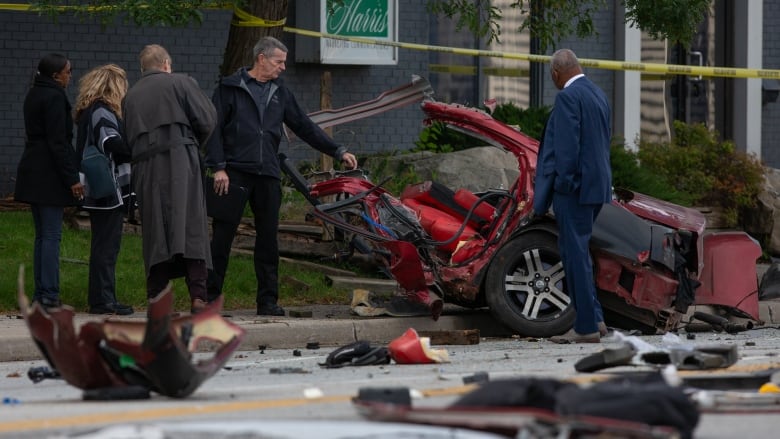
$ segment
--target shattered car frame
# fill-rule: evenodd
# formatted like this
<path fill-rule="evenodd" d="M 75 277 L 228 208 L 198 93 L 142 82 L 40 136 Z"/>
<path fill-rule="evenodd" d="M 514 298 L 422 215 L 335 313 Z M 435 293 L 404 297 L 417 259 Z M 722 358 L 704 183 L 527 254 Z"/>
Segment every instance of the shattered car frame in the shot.
<path fill-rule="evenodd" d="M 479 193 L 450 189 L 431 181 L 408 186 L 398 198 L 361 176 L 335 172 L 328 180 L 310 183 L 282 156 L 283 170 L 312 204 L 312 216 L 336 228 L 349 248 L 344 254 L 362 253 L 374 256 L 403 289 L 401 294 L 410 300 L 427 305 L 436 319 L 446 302 L 472 308 L 487 306 L 497 320 L 523 336 L 546 337 L 566 332 L 574 323 L 574 310 L 566 288 L 557 240 L 557 227 L 553 215 L 532 219 L 533 189 L 539 142 L 479 109 L 436 101 L 427 80 L 415 76 L 410 84 L 386 92 L 376 99 L 341 109 L 312 113 L 311 118 L 325 127 L 360 119 L 402 105 L 419 101 L 426 126 L 436 123 L 513 154 L 520 174 L 509 189 L 492 189 Z M 701 212 L 630 191 L 615 189 L 612 203 L 605 206 L 597 220 L 590 245 L 596 285 L 608 325 L 651 332 L 674 330 L 684 321 L 691 305 L 703 305 L 720 317 L 758 322 L 758 282 L 755 265 L 762 251 L 755 239 L 740 231 L 706 231 L 706 220 Z"/>
<path fill-rule="evenodd" d="M 45 309 L 37 303 L 29 304 L 23 288 L 23 270 L 19 272 L 19 305 L 34 341 L 51 367 L 70 385 L 86 391 L 103 389 L 108 400 L 123 393 L 110 391 L 133 387 L 175 398 L 188 397 L 206 380 L 215 374 L 229 359 L 244 337 L 244 329 L 224 319 L 220 314 L 222 303 L 221 299 L 211 304 L 199 314 L 175 316 L 173 312 L 173 296 L 171 284 L 149 303 L 147 319 L 138 321 L 109 319 L 85 322 L 77 331 L 73 321 L 75 311 L 69 306 Z M 195 359 L 195 353 L 202 351 L 214 351 L 210 357 Z"/>

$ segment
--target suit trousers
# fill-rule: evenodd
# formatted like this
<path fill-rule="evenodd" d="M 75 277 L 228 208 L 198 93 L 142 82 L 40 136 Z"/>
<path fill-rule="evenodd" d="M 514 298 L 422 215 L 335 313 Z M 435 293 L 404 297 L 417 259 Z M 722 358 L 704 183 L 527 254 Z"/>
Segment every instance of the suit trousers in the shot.
<path fill-rule="evenodd" d="M 89 264 L 88 303 L 90 307 L 98 307 L 117 303 L 115 270 L 121 243 L 124 220 L 124 207 L 121 206 L 113 209 L 105 210 L 90 209 L 89 213 L 91 232 L 91 244 Z"/>
<path fill-rule="evenodd" d="M 256 304 L 278 303 L 278 273 L 279 261 L 278 238 L 279 214 L 281 203 L 281 181 L 274 177 L 250 174 L 227 167 L 226 171 L 231 183 L 244 187 L 248 190 L 248 200 L 254 216 L 256 236 L 253 257 L 257 285 Z M 212 220 L 212 236 L 211 247 L 213 270 L 209 272 L 208 296 L 211 301 L 221 294 L 227 271 L 230 252 L 238 224 L 216 220 Z"/>
<path fill-rule="evenodd" d="M 603 205 L 599 204 L 579 204 L 579 193 L 563 194 L 555 192 L 553 196 L 553 207 L 559 230 L 559 248 L 564 268 L 566 285 L 570 297 L 576 313 L 574 331 L 580 334 L 587 334 L 598 332 L 597 323 L 603 321 L 603 312 L 596 294 L 595 281 L 593 275 L 593 265 L 589 250 L 589 244 L 595 220 Z"/>

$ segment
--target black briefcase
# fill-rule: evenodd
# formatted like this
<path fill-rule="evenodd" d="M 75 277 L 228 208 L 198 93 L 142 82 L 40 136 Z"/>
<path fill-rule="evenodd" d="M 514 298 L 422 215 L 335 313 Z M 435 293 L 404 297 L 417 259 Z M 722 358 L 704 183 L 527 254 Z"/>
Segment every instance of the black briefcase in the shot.
<path fill-rule="evenodd" d="M 213 177 L 206 177 L 204 187 L 206 198 L 207 215 L 216 220 L 238 224 L 241 220 L 248 197 L 248 190 L 244 187 L 231 183 L 228 187 L 228 193 L 224 195 L 218 195 L 214 190 L 214 182 Z"/>

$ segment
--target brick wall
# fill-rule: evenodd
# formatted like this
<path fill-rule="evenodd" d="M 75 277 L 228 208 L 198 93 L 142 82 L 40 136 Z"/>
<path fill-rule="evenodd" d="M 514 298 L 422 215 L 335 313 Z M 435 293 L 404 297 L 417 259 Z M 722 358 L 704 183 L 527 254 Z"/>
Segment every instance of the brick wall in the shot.
<path fill-rule="evenodd" d="M 74 71 L 73 82 L 68 91 L 73 102 L 78 80 L 89 68 L 108 62 L 117 63 L 128 71 L 131 84 L 138 79 L 137 53 L 147 43 L 163 44 L 172 55 L 176 71 L 187 72 L 197 79 L 206 93 L 210 95 L 217 80 L 229 28 L 231 12 L 206 10 L 203 24 L 182 28 L 141 28 L 120 23 L 106 28 L 74 18 L 60 17 L 57 22 L 30 12 L 0 11 L 0 35 L 2 39 L 0 79 L 0 197 L 13 192 L 17 164 L 23 150 L 24 134 L 22 103 L 39 58 L 49 52 L 60 52 L 72 59 Z M 331 72 L 333 83 L 332 107 L 337 108 L 373 98 L 383 91 L 409 82 L 413 74 L 430 77 L 432 83 L 436 83 L 436 75 L 428 75 L 429 52 L 399 48 L 398 66 L 338 66 L 295 62 L 295 36 L 287 32 L 282 39 L 292 51 L 284 78 L 306 110 L 312 112 L 319 109 L 319 83 L 323 71 Z M 421 113 L 415 105 L 361 121 L 334 127 L 334 138 L 360 156 L 382 151 L 405 150 L 413 147 L 421 128 Z M 582 40 L 574 38 L 561 42 L 557 47 L 570 47 L 582 58 L 614 59 L 614 14 L 610 9 L 597 13 L 594 24 L 600 36 Z M 432 19 L 425 10 L 425 1 L 399 0 L 399 41 L 422 44 L 429 42 Z M 764 1 L 764 68 L 780 68 L 780 4 Z M 780 136 L 780 102 L 764 105 L 762 131 L 764 160 L 771 166 L 780 168 L 780 146 L 776 141 Z M 291 145 L 283 144 L 281 149 L 296 161 L 316 162 L 317 152 L 294 139 Z M 585 73 L 611 97 L 614 89 L 614 71 L 587 69 Z M 544 104 L 552 105 L 556 92 L 551 81 L 545 80 Z M 287 26 L 294 26 L 296 0 L 291 0 Z M 451 92 L 437 89 L 437 96 L 444 100 Z M 545 64 L 545 78 L 550 74 Z M 510 46 L 501 50 L 511 51 Z"/>
<path fill-rule="evenodd" d="M 131 86 L 140 76 L 137 55 L 145 44 L 156 43 L 163 45 L 172 56 L 174 71 L 185 72 L 193 76 L 210 97 L 217 80 L 232 17 L 230 11 L 205 11 L 203 24 L 184 28 L 142 27 L 121 23 L 105 28 L 94 22 L 63 16 L 56 20 L 30 12 L 0 11 L 0 36 L 2 40 L 0 79 L 0 197 L 13 193 L 16 168 L 24 147 L 23 101 L 39 59 L 47 53 L 58 52 L 67 55 L 73 64 L 73 79 L 68 91 L 71 102 L 75 101 L 78 79 L 91 68 L 109 62 L 115 63 L 127 70 Z M 332 107 L 337 108 L 373 98 L 383 91 L 410 82 L 412 74 L 426 75 L 428 61 L 426 52 L 400 49 L 398 66 L 324 66 L 316 64 L 296 64 L 292 52 L 284 78 L 306 111 L 312 112 L 319 109 L 320 96 L 319 87 L 322 71 L 330 70 L 333 80 Z M 421 113 L 415 105 L 380 116 L 333 128 L 334 137 L 359 156 L 379 151 L 411 148 L 421 129 Z M 402 0 L 399 4 L 400 41 L 427 42 L 428 16 L 421 1 Z M 294 140 L 291 145 L 282 144 L 281 148 L 296 161 L 315 161 L 318 152 Z M 288 33 L 282 38 L 291 51 L 295 50 L 294 35 Z M 294 1 L 290 1 L 290 18 L 294 17 Z M 295 26 L 294 21 L 288 21 L 288 26 Z"/>
<path fill-rule="evenodd" d="M 615 23 L 613 10 L 605 8 L 594 14 L 593 19 L 594 27 L 598 35 L 584 40 L 575 37 L 571 37 L 562 41 L 557 45 L 555 49 L 566 48 L 573 50 L 578 58 L 584 58 L 610 60 L 614 59 L 614 33 Z M 592 81 L 604 91 L 608 98 L 613 99 L 613 95 L 615 79 L 615 72 L 610 70 L 585 68 L 584 72 L 588 77 Z M 550 77 L 549 63 L 544 63 L 544 101 L 546 105 L 552 105 L 558 92 Z M 547 55 L 552 55 L 553 49 L 549 47 Z M 614 102 L 610 101 L 610 105 L 614 108 Z"/>

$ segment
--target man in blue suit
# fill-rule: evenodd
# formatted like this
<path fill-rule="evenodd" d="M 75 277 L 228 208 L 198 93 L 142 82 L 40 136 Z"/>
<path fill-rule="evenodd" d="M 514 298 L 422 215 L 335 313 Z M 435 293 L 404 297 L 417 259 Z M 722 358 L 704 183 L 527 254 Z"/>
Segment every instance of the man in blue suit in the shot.
<path fill-rule="evenodd" d="M 565 273 L 566 286 L 576 312 L 574 327 L 564 334 L 550 338 L 555 343 L 598 343 L 607 330 L 604 322 L 602 309 L 596 295 L 589 246 L 594 222 L 603 205 L 611 201 L 610 129 L 611 111 L 605 94 L 585 76 L 574 52 L 568 49 L 561 49 L 554 53 L 551 60 L 551 77 L 559 91 L 546 127 L 537 166 L 533 209 L 535 215 L 544 215 L 552 205 L 559 231 L 559 247 Z"/>

